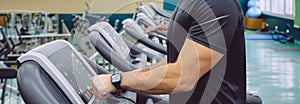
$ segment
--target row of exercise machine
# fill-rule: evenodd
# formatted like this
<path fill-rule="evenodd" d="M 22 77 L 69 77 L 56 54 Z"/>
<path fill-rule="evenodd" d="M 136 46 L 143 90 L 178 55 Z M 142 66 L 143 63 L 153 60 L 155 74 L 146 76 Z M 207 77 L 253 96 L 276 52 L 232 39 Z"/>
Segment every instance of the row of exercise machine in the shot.
<path fill-rule="evenodd" d="M 53 14 L 49 14 L 45 12 L 41 11 L 16 10 L 15 10 L 0 10 L 0 41 L 1 39 L 0 47 L 1 51 L 0 56 L 1 56 L 0 63 L 0 70 L 1 90 L 0 88 L 1 96 L 1 101 L 0 99 L 1 104 L 7 104 L 11 103 L 15 104 L 24 103 L 21 97 L 16 83 L 17 69 L 16 61 L 19 56 L 24 53 L 42 44 L 53 40 L 52 36 L 57 33 L 58 27 L 58 20 L 57 15 Z M 45 38 L 39 38 L 44 36 L 46 33 L 47 37 Z"/>
<path fill-rule="evenodd" d="M 80 53 L 68 42 L 62 40 L 58 40 L 40 46 L 30 51 L 18 58 L 18 63 L 20 64 L 17 78 L 18 80 L 18 86 L 25 102 L 30 103 L 132 103 L 131 101 L 113 96 L 111 96 L 104 100 L 95 99 L 90 90 L 90 78 L 96 75 L 108 73 L 108 72 L 98 65 L 90 60 L 85 56 Z M 88 37 L 93 46 L 106 60 L 123 72 L 130 71 L 150 64 L 160 60 L 166 53 L 166 47 L 160 47 L 163 52 L 163 54 L 159 56 L 144 50 L 136 46 L 118 33 L 116 31 L 111 25 L 106 22 L 98 22 L 88 28 Z M 168 101 L 159 95 L 154 95 L 138 94 L 126 91 L 123 96 L 130 99 L 137 103 L 153 102 L 156 103 L 167 103 Z M 142 38 L 137 41 L 147 40 L 154 48 L 155 44 L 160 45 L 147 38 Z M 140 34 L 136 37 L 144 37 L 144 34 Z M 29 82 L 25 81 L 27 80 L 32 80 Z M 37 86 L 36 88 L 31 86 Z"/>
<path fill-rule="evenodd" d="M 81 54 L 76 46 L 65 40 L 57 40 L 42 45 L 29 51 L 22 55 L 17 60 L 18 67 L 17 80 L 18 88 L 25 103 L 43 103 L 47 104 L 60 103 L 72 103 L 79 104 L 86 103 L 90 104 L 109 103 L 129 104 L 134 103 L 142 104 L 147 103 L 160 103 L 162 104 L 169 103 L 168 99 L 168 95 L 155 95 L 143 94 L 127 91 L 121 96 L 111 95 L 105 100 L 96 99 L 90 87 L 91 84 L 90 79 L 97 75 L 111 73 L 87 57 L 87 52 Z M 83 41 L 79 39 L 85 38 L 85 43 L 88 42 L 88 48 L 94 49 L 107 61 L 122 72 L 130 71 L 153 64 L 157 62 L 167 55 L 166 42 L 167 36 L 166 31 L 156 31 L 150 35 L 144 32 L 147 27 L 161 24 L 165 24 L 169 22 L 171 17 L 171 12 L 160 10 L 155 4 L 151 3 L 150 6 L 154 10 L 151 10 L 148 6 L 144 5 L 139 6 L 135 18 L 122 21 L 123 29 L 119 33 L 109 24 L 105 18 L 93 23 L 90 21 L 82 21 L 90 23 L 88 25 L 79 23 L 76 28 L 73 42 Z M 261 100 L 258 96 L 247 94 L 247 103 L 261 102 Z M 87 20 L 88 14 L 81 17 L 76 17 L 75 21 Z M 78 46 L 82 48 L 87 46 Z"/>
<path fill-rule="evenodd" d="M 7 35 L 4 31 L 4 28 L 0 27 L 1 41 L 0 39 L 1 44 L 0 55 L 0 76 L 2 88 L 1 100 L 1 104 L 3 104 L 7 101 L 9 101 L 11 104 L 12 102 L 15 103 L 11 100 L 14 100 L 15 102 L 16 103 L 20 101 L 20 99 L 11 99 L 6 100 L 7 92 L 10 93 L 9 97 L 14 96 L 19 96 L 19 92 L 17 88 L 13 86 L 12 85 L 12 79 L 16 78 L 17 74 L 17 69 L 13 68 L 10 67 L 15 64 L 16 64 L 16 59 L 20 56 L 9 55 L 15 48 L 16 46 L 20 45 L 23 41 L 19 32 L 16 26 L 15 25 L 13 29 L 15 30 L 18 37 L 16 38 L 19 40 L 14 40 L 10 37 L 7 37 Z"/>

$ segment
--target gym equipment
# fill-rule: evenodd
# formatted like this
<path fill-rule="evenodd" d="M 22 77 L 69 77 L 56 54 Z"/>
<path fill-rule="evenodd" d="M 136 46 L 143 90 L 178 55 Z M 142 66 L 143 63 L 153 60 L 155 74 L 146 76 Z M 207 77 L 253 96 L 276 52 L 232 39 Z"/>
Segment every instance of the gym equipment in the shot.
<path fill-rule="evenodd" d="M 248 8 L 256 7 L 260 7 L 260 3 L 259 0 L 249 0 L 247 4 Z"/>
<path fill-rule="evenodd" d="M 49 41 L 51 41 L 55 38 L 46 38 L 43 36 L 55 37 L 59 37 L 57 36 L 48 36 L 51 35 L 47 33 L 52 32 L 50 33 L 59 31 L 58 30 L 57 25 L 58 27 L 57 15 L 53 14 L 49 14 L 45 12 L 41 11 L 37 11 L 17 10 L 0 10 L 0 14 L 2 13 L 6 15 L 7 19 L 5 27 L 5 33 L 6 33 L 8 37 L 12 37 L 14 41 L 14 35 L 15 33 L 13 29 L 10 29 L 10 27 L 17 26 L 18 30 L 19 30 L 21 35 L 25 35 L 23 37 L 23 43 L 19 46 L 14 49 L 13 54 L 19 54 L 24 53 L 33 48 Z"/>
<path fill-rule="evenodd" d="M 262 29 L 260 29 L 260 32 L 268 32 L 269 30 L 269 24 L 265 22 L 263 22 L 262 25 Z"/>
<path fill-rule="evenodd" d="M 123 40 L 112 26 L 106 22 L 101 22 L 93 25 L 89 28 L 89 36 L 92 43 L 95 47 L 96 50 L 110 63 L 119 69 L 120 71 L 125 72 L 134 70 L 143 67 L 147 65 L 147 61 L 150 57 L 143 53 L 138 52 L 137 47 L 134 46 L 130 48 L 128 47 L 126 41 Z M 161 103 L 166 102 L 159 97 L 152 95 L 145 95 L 139 94 L 137 95 L 138 99 L 137 103 L 145 103 L 149 98 L 153 100 L 154 104 L 159 102 Z"/>
<path fill-rule="evenodd" d="M 291 28 L 289 24 L 286 24 L 286 32 L 283 32 L 278 30 L 278 26 L 275 26 L 275 30 L 274 31 L 271 35 L 273 40 L 278 41 L 281 43 L 283 43 L 283 44 L 288 42 L 290 43 L 294 43 L 294 39 L 295 41 L 294 36 L 294 35 L 290 33 L 290 28 Z"/>
<path fill-rule="evenodd" d="M 5 15 L 1 15 L 0 13 L 0 26 L 6 26 L 6 21 L 7 17 Z"/>
<path fill-rule="evenodd" d="M 8 58 L 8 54 L 12 51 L 13 51 L 14 48 L 22 43 L 23 41 L 19 32 L 16 26 L 14 26 L 14 28 L 16 32 L 18 37 L 17 40 L 18 38 L 18 43 L 15 43 L 12 38 L 13 37 L 7 37 L 3 29 L 4 28 L 0 28 L 0 31 L 2 35 L 2 39 L 1 42 L 3 45 L 3 49 L 1 46 L 0 55 L 0 60 L 7 60 Z"/>
<path fill-rule="evenodd" d="M 261 16 L 262 12 L 260 9 L 260 4 L 259 0 L 249 0 L 247 4 L 248 8 L 249 8 L 246 12 L 246 16 L 250 18 L 257 18 Z"/>
<path fill-rule="evenodd" d="M 135 39 L 139 42 L 150 48 L 159 52 L 166 55 L 167 53 L 167 48 L 160 44 L 155 42 L 148 38 L 148 36 L 144 31 L 134 20 L 130 19 L 127 19 L 122 22 L 124 30 L 132 37 Z M 158 35 L 157 37 L 159 37 Z M 163 39 L 162 37 L 161 39 Z"/>
<path fill-rule="evenodd" d="M 83 54 L 87 56 L 92 56 L 95 52 L 95 50 L 90 42 L 88 38 L 88 28 L 92 25 L 98 22 L 106 21 L 106 22 L 110 21 L 104 16 L 94 15 L 88 13 L 88 12 L 90 8 L 88 4 L 86 2 L 86 7 L 82 16 L 74 15 L 74 17 L 72 20 L 74 24 L 75 28 L 74 27 L 71 31 L 74 33 L 72 35 L 73 39 L 73 43 L 76 48 Z"/>
<path fill-rule="evenodd" d="M 246 13 L 246 16 L 250 18 L 257 18 L 261 16 L 262 12 L 258 7 L 252 7 L 248 9 Z"/>
<path fill-rule="evenodd" d="M 90 79 L 98 74 L 104 74 L 108 72 L 99 67 L 99 66 L 80 54 L 71 44 L 63 40 L 56 40 L 38 47 L 30 51 L 18 58 L 19 68 L 17 78 L 17 83 L 21 94 L 23 98 L 26 103 L 32 103 L 55 104 L 59 103 L 68 104 L 81 104 L 86 103 L 91 104 L 114 103 L 130 103 L 130 101 L 125 99 L 117 98 L 111 95 L 105 100 L 96 99 L 92 92 L 90 88 L 91 83 Z M 135 100 L 136 94 L 128 91 L 126 91 L 123 96 L 131 99 Z"/>
<path fill-rule="evenodd" d="M 112 26 L 106 22 L 101 22 L 91 26 L 89 29 L 89 36 L 92 43 L 95 47 L 96 50 L 108 61 L 113 65 L 120 69 L 122 72 L 131 71 L 138 68 L 143 67 L 147 65 L 147 60 L 152 58 L 147 56 L 147 54 L 151 54 L 149 53 L 146 54 L 142 53 L 138 53 L 140 52 L 134 49 L 138 48 L 133 46 L 135 45 L 130 45 L 131 47 L 128 46 L 129 42 L 122 39 L 116 31 L 117 30 L 114 30 Z"/>
<path fill-rule="evenodd" d="M 3 28 L 0 27 L 0 31 L 2 35 L 1 43 L 0 58 L 0 76 L 2 88 L 1 103 L 2 104 L 6 103 L 5 102 L 5 97 L 7 94 L 6 92 L 7 90 L 11 92 L 9 92 L 10 97 L 9 102 L 14 101 L 20 101 L 18 100 L 13 99 L 13 97 L 19 97 L 19 93 L 17 89 L 17 88 L 12 87 L 7 85 L 9 83 L 8 80 L 8 79 L 12 79 L 16 78 L 17 74 L 17 70 L 9 67 L 13 64 L 16 64 L 15 60 L 11 60 L 8 56 L 15 47 L 16 46 L 21 44 L 22 40 L 20 34 L 17 32 L 19 39 L 18 43 L 15 43 L 12 39 L 11 37 L 7 37 L 4 31 L 3 32 Z M 17 31 L 16 25 L 15 27 L 16 31 Z"/>
<path fill-rule="evenodd" d="M 248 40 L 273 40 L 274 36 L 273 38 L 272 35 L 268 34 L 264 35 L 260 34 L 252 34 L 250 35 L 245 35 L 245 39 Z M 284 38 L 282 36 L 278 36 L 278 38 Z"/>
<path fill-rule="evenodd" d="M 1 84 L 3 80 L 2 91 L 1 100 L 1 104 L 5 104 L 6 89 L 7 91 L 8 89 L 7 87 L 8 79 L 11 79 L 16 78 L 17 74 L 17 70 L 12 68 L 7 67 L 3 62 L 0 62 L 0 76 Z M 18 96 L 18 91 L 14 91 L 16 96 L 17 94 Z M 11 94 L 12 92 L 12 90 L 8 90 L 10 91 Z"/>
<path fill-rule="evenodd" d="M 150 6 L 157 14 L 166 18 L 167 18 L 171 19 L 172 15 L 172 13 L 170 12 L 168 12 L 164 10 L 159 9 L 152 1 L 150 4 Z"/>
<path fill-rule="evenodd" d="M 158 24 L 162 24 L 169 23 L 170 19 L 171 18 L 167 18 L 162 16 L 157 15 L 151 11 L 151 10 L 148 6 L 144 5 L 142 5 L 137 8 L 137 13 L 143 13 L 147 15 L 151 20 L 153 20 L 154 23 Z"/>
<path fill-rule="evenodd" d="M 159 24 L 156 24 L 147 16 L 143 13 L 138 13 L 137 15 L 136 22 L 140 25 L 144 27 L 144 31 L 145 30 L 149 27 L 151 26 L 155 26 Z M 160 35 L 164 37 L 160 37 L 166 39 L 167 35 L 167 32 L 164 30 L 155 30 L 155 33 L 157 34 L 151 34 L 154 35 Z"/>
<path fill-rule="evenodd" d="M 247 94 L 246 97 L 246 104 L 262 104 L 262 100 L 259 96 L 251 94 Z"/>
<path fill-rule="evenodd" d="M 95 50 L 91 44 L 88 38 L 88 34 L 87 30 L 90 25 L 89 21 L 86 19 L 81 19 L 74 21 L 75 25 L 74 34 L 72 34 L 73 39 L 73 43 L 74 45 L 78 50 L 78 51 L 87 56 L 90 56 L 94 54 L 95 52 Z"/>
<path fill-rule="evenodd" d="M 154 13 L 145 5 L 142 5 L 138 7 L 138 11 L 144 13 L 152 19 L 157 19 Z"/>
<path fill-rule="evenodd" d="M 47 29 L 46 23 L 44 22 L 45 20 L 44 15 L 43 17 L 42 13 L 38 13 L 37 16 L 38 17 L 34 20 L 36 32 L 35 34 L 45 33 L 47 32 L 46 28 Z M 45 18 L 47 16 L 45 13 Z"/>

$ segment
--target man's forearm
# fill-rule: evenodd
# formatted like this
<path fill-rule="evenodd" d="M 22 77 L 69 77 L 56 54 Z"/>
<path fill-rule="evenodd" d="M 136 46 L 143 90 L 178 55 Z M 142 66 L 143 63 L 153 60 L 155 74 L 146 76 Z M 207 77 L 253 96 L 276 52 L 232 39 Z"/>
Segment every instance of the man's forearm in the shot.
<path fill-rule="evenodd" d="M 162 65 L 153 69 L 148 68 L 150 67 L 144 67 L 148 69 L 140 69 L 143 70 L 147 70 L 149 71 L 144 71 L 128 72 L 122 73 L 122 79 L 121 86 L 123 89 L 135 92 L 143 93 L 156 94 L 164 94 L 173 92 L 173 91 L 178 83 L 180 75 L 173 72 L 175 71 L 170 69 L 175 69 L 175 68 L 174 64 L 165 64 L 163 65 Z"/>
<path fill-rule="evenodd" d="M 163 59 L 157 63 L 144 68 L 138 69 L 133 71 L 136 72 L 143 72 L 148 71 L 152 69 L 154 69 L 160 66 L 167 64 L 167 58 L 165 58 Z"/>
<path fill-rule="evenodd" d="M 167 30 L 168 28 L 168 24 L 160 24 L 162 25 L 157 25 L 156 29 L 157 27 L 157 30 Z"/>

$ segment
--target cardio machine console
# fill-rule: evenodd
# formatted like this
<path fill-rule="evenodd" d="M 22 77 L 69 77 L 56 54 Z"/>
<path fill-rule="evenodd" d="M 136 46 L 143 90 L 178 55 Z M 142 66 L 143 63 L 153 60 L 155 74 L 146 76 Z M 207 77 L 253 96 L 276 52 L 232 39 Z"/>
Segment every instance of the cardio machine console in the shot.
<path fill-rule="evenodd" d="M 125 102 L 120 99 L 115 98 L 111 96 L 104 100 L 95 99 L 95 97 L 90 87 L 91 83 L 91 78 L 97 75 L 94 70 L 77 50 L 69 43 L 65 41 L 61 40 L 57 40 L 43 45 L 34 49 L 30 51 L 18 58 L 19 63 L 25 62 L 29 60 L 37 62 L 45 71 L 55 82 L 58 86 L 65 94 L 72 103 L 77 104 L 87 103 L 92 104 L 98 104 L 103 103 L 114 102 L 118 103 Z"/>
<path fill-rule="evenodd" d="M 133 54 L 130 53 L 130 49 L 127 45 L 123 39 L 117 32 L 109 23 L 105 22 L 100 22 L 93 25 L 89 28 L 89 31 L 96 31 L 102 34 L 98 35 L 100 36 L 101 35 L 111 46 L 115 51 L 116 53 L 121 55 L 124 59 L 128 60 L 133 64 L 134 64 L 138 67 L 142 67 L 146 66 L 147 62 L 147 57 L 146 55 L 142 53 L 133 55 Z"/>

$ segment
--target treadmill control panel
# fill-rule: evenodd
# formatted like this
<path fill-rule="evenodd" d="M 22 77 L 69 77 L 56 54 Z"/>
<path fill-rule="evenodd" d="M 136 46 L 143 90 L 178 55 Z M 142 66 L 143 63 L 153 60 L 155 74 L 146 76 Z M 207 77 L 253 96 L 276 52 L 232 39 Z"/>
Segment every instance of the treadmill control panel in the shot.
<path fill-rule="evenodd" d="M 87 68 L 73 51 L 68 47 L 66 47 L 62 49 L 57 51 L 57 54 L 53 54 L 48 57 L 60 72 L 65 77 L 75 90 L 76 91 L 78 95 L 82 96 L 87 103 L 91 98 L 93 94 L 90 87 L 91 83 L 90 79 L 94 76 Z"/>
<path fill-rule="evenodd" d="M 91 83 L 91 78 L 97 75 L 93 68 L 81 55 L 71 44 L 66 41 L 62 40 L 57 40 L 52 42 L 42 45 L 30 51 L 18 58 L 18 61 L 21 63 L 28 61 L 28 60 L 37 62 L 40 66 L 53 80 L 56 84 L 54 89 L 59 88 L 65 95 L 71 103 L 76 104 L 86 103 L 87 104 L 123 104 L 130 101 L 128 101 L 125 99 L 116 98 L 110 95 L 107 99 L 96 99 L 90 87 Z M 136 98 L 136 94 L 132 92 L 126 92 L 123 96 L 134 99 Z M 46 96 L 54 96 L 49 94 Z M 47 88 L 43 90 L 48 90 Z"/>
<path fill-rule="evenodd" d="M 127 46 L 127 45 L 124 41 L 119 35 L 116 31 L 111 25 L 106 22 L 99 22 L 99 23 L 92 25 L 89 29 L 89 31 L 96 30 L 101 33 L 101 35 L 105 38 L 115 51 L 119 54 L 124 58 L 127 58 L 130 52 L 130 50 Z"/>

